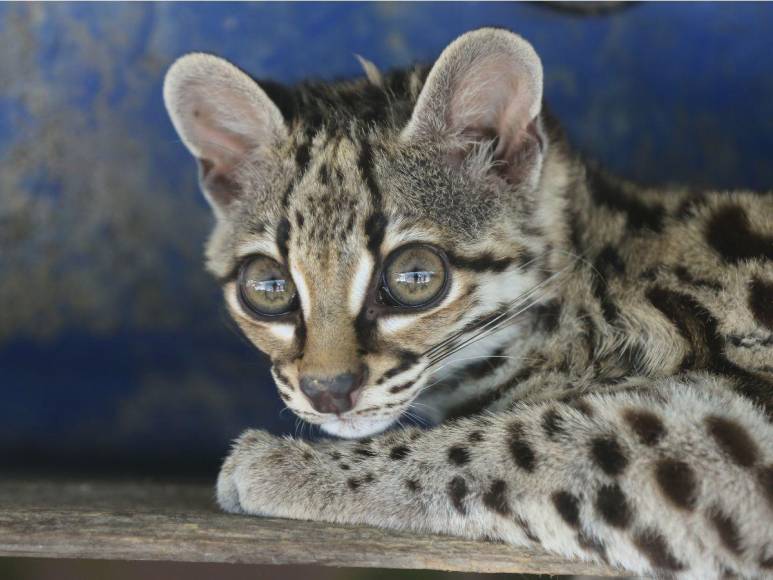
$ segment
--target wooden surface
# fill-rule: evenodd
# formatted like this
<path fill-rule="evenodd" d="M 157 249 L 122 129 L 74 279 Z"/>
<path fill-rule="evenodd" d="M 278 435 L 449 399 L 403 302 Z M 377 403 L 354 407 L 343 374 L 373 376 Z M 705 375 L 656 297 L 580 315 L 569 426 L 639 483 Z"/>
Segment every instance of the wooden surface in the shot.
<path fill-rule="evenodd" d="M 203 562 L 232 562 L 266 564 L 316 564 L 330 566 L 408 568 L 487 572 L 529 572 L 533 573 L 614 575 L 620 573 L 606 567 L 580 562 L 569 562 L 542 552 L 514 548 L 498 543 L 469 541 L 439 536 L 422 536 L 363 527 L 229 515 L 219 512 L 212 501 L 212 485 L 195 483 L 168 484 L 153 482 L 90 482 L 27 480 L 0 480 L 0 556 L 10 556 Z"/>

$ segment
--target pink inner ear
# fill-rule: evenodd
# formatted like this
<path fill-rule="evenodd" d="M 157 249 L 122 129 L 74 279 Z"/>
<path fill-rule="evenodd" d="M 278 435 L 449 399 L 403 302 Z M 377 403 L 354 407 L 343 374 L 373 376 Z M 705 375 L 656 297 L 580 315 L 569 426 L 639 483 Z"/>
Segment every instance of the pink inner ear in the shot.
<path fill-rule="evenodd" d="M 209 123 L 203 121 L 196 124 L 194 131 L 196 141 L 199 145 L 201 150 L 201 158 L 209 161 L 214 165 L 213 169 L 218 172 L 226 172 L 233 168 L 246 151 L 244 140 L 239 137 Z"/>
<path fill-rule="evenodd" d="M 500 146 L 509 150 L 524 138 L 523 132 L 533 119 L 530 113 L 537 98 L 529 72 L 525 67 L 514 61 L 511 55 L 494 55 L 479 59 L 470 65 L 470 70 L 463 73 L 452 89 L 452 97 L 449 105 L 447 122 L 454 131 L 463 134 L 496 135 L 500 141 Z"/>
<path fill-rule="evenodd" d="M 234 166 L 254 145 L 254 141 L 247 136 L 250 127 L 253 123 L 251 118 L 246 115 L 240 115 L 238 103 L 229 102 L 225 100 L 216 107 L 206 102 L 193 103 L 190 114 L 190 125 L 193 139 L 200 151 L 200 157 L 212 162 L 217 172 L 226 172 Z M 238 127 L 241 117 L 243 125 Z"/>

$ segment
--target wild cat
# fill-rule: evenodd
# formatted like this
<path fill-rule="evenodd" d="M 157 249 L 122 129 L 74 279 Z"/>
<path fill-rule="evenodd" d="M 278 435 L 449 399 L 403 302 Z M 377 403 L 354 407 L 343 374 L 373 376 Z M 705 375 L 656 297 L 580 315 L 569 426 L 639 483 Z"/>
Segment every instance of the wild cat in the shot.
<path fill-rule="evenodd" d="M 385 74 L 363 59 L 366 78 L 347 82 L 310 82 L 291 87 L 257 82 L 223 59 L 203 54 L 184 55 L 168 71 L 163 95 L 175 128 L 199 164 L 201 185 L 217 220 L 207 247 L 207 268 L 220 280 L 228 310 L 250 340 L 269 356 L 280 397 L 300 418 L 344 439 L 309 442 L 248 430 L 235 443 L 216 484 L 219 504 L 229 512 L 365 524 L 534 545 L 571 557 L 603 561 L 640 574 L 712 579 L 729 573 L 752 578 L 773 573 L 773 196 L 756 193 L 645 189 L 583 163 L 542 107 L 543 71 L 537 54 L 526 40 L 505 30 L 486 28 L 467 33 L 449 45 L 433 65 Z M 407 413 L 420 415 L 434 427 L 388 429 Z"/>

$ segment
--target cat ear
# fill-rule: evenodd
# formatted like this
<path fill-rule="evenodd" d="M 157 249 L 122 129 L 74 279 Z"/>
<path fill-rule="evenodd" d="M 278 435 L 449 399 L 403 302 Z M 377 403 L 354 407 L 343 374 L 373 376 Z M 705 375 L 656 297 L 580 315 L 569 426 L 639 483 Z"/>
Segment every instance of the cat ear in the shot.
<path fill-rule="evenodd" d="M 508 179 L 522 181 L 539 173 L 545 141 L 542 133 L 539 116 L 542 102 L 543 74 L 541 62 L 533 47 L 521 37 L 505 30 L 486 28 L 463 34 L 445 49 L 429 73 L 410 120 L 401 136 L 409 141 L 445 141 L 455 158 L 464 156 L 477 145 L 491 142 L 497 169 Z"/>
<path fill-rule="evenodd" d="M 262 149 L 266 151 L 281 144 L 287 137 L 287 129 L 279 109 L 253 79 L 230 63 L 220 58 L 208 54 L 194 53 L 179 58 L 170 68 L 165 77 L 163 93 L 166 107 L 174 126 L 183 142 L 199 163 L 202 188 L 216 212 L 222 210 L 239 195 L 239 188 L 231 179 L 231 171 L 248 156 L 254 157 Z"/>

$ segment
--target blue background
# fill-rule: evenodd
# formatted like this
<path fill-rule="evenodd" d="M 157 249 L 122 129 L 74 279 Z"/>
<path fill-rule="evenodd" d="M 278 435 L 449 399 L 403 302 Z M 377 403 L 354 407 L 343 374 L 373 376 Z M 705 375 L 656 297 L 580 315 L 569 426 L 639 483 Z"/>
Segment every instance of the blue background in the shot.
<path fill-rule="evenodd" d="M 459 33 L 484 25 L 504 26 L 521 33 L 537 47 L 546 68 L 546 99 L 579 149 L 625 176 L 651 183 L 681 182 L 697 186 L 767 188 L 773 181 L 773 67 L 771 63 L 773 4 L 638 4 L 608 15 L 581 17 L 534 4 L 120 4 L 0 4 L 0 325 L 0 464 L 24 470 L 213 473 L 231 438 L 248 425 L 292 432 L 298 428 L 290 412 L 283 412 L 258 351 L 246 344 L 224 313 L 217 285 L 203 272 L 200 254 L 212 220 L 196 185 L 194 165 L 170 125 L 161 100 L 162 75 L 175 58 L 188 51 L 208 51 L 226 57 L 257 76 L 290 82 L 312 76 L 328 79 L 361 73 L 352 53 L 362 54 L 384 69 L 432 59 Z"/>

